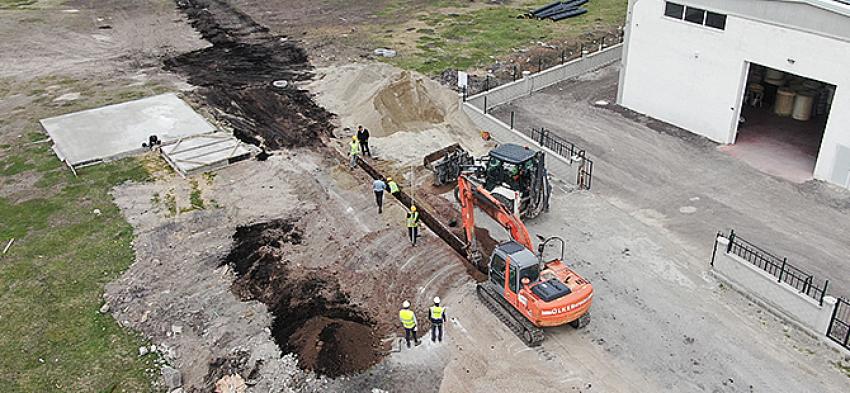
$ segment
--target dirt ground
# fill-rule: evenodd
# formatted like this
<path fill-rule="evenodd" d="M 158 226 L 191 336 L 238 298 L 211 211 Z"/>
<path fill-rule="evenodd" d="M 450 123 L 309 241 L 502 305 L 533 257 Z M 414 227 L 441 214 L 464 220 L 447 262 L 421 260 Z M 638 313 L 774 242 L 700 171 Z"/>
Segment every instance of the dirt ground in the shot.
<path fill-rule="evenodd" d="M 56 73 L 125 81 L 142 69 L 169 88 L 195 90 L 188 96 L 219 124 L 272 151 L 269 158 L 238 163 L 214 173 L 184 179 L 166 171 L 156 173 L 156 181 L 124 184 L 111 192 L 134 233 L 135 263 L 105 290 L 104 299 L 117 323 L 152 340 L 167 363 L 181 370 L 185 392 L 209 392 L 221 377 L 238 374 L 247 381 L 248 392 L 567 392 L 698 391 L 723 392 L 799 391 L 845 392 L 850 382 L 833 364 L 839 356 L 706 277 L 703 246 L 692 239 L 710 239 L 716 228 L 703 235 L 692 227 L 694 220 L 713 221 L 708 212 L 669 221 L 659 219 L 661 208 L 641 205 L 655 198 L 671 206 L 677 193 L 636 184 L 644 175 L 600 169 L 594 193 L 556 191 L 551 212 L 530 223 L 530 231 L 568 238 L 567 254 L 577 270 L 595 284 L 594 321 L 582 331 L 567 327 L 547 330 L 547 340 L 539 348 L 528 348 L 478 302 L 469 265 L 427 229 L 416 247 L 409 245 L 404 228 L 404 208 L 388 196 L 383 214 L 377 214 L 369 177 L 360 170 L 349 171 L 342 152 L 350 132 L 343 128 L 364 124 L 373 131 L 374 164 L 400 180 L 407 192 L 416 184 L 419 200 L 450 216 L 451 190 L 428 187 L 429 173 L 418 167 L 424 154 L 457 142 L 479 155 L 494 145 L 483 142 L 474 126 L 457 109 L 457 96 L 434 81 L 381 64 L 326 65 L 358 58 L 368 46 L 328 39 L 380 17 L 372 11 L 388 2 L 350 2 L 343 12 L 337 1 L 286 2 L 288 12 L 278 12 L 283 2 L 202 0 L 179 0 L 182 15 L 169 1 L 147 8 L 123 2 L 67 2 L 65 8 L 41 14 L 24 32 L 2 30 L 1 53 L 22 53 L 21 59 L 0 59 L 1 68 L 16 79 L 29 70 L 32 78 Z M 401 346 L 396 312 L 404 299 L 414 304 L 424 343 L 409 350 Z M 444 299 L 449 319 L 443 344 L 427 339 L 426 309 L 434 295 Z M 584 97 L 579 113 L 602 113 L 618 126 L 633 123 L 616 113 L 588 107 Z M 586 86 L 585 97 L 610 96 L 611 86 Z M 831 236 L 802 235 L 833 249 L 838 240 Z M 67 49 L 51 50 L 48 41 L 71 36 Z M 312 71 L 308 58 L 326 58 L 325 67 Z M 8 14 L 22 27 L 31 14 Z M 495 239 L 504 237 L 494 225 L 482 224 Z M 280 78 L 293 83 L 282 90 L 269 84 Z M 605 168 L 608 155 L 600 157 L 597 168 Z M 770 220 L 792 220 L 773 212 Z M 591 138 L 580 140 L 594 150 Z M 13 106 L 27 104 L 19 96 Z"/>
<path fill-rule="evenodd" d="M 594 192 L 656 231 L 667 235 L 697 259 L 694 268 L 702 268 L 710 257 L 714 233 L 734 229 L 738 235 L 780 256 L 787 256 L 790 263 L 814 275 L 817 281 L 830 280 L 830 292 L 850 297 L 850 277 L 847 273 L 850 245 L 843 234 L 850 230 L 850 193 L 815 180 L 801 185 L 767 175 L 717 150 L 717 145 L 691 133 L 662 123 L 611 108 L 602 108 L 592 105 L 598 100 L 614 101 L 618 79 L 616 67 L 609 67 L 592 75 L 560 84 L 494 110 L 493 114 L 506 121 L 514 110 L 517 127 L 545 127 L 586 149 L 595 161 Z"/>

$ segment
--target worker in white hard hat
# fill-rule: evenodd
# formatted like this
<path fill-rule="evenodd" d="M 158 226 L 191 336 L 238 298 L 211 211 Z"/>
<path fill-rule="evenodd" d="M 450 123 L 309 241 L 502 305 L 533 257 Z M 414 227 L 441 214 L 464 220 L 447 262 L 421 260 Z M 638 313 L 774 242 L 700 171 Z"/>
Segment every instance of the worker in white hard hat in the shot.
<path fill-rule="evenodd" d="M 399 317 L 405 332 L 405 336 L 407 347 L 411 348 L 411 336 L 416 346 L 420 343 L 417 336 L 417 328 L 418 330 L 415 314 L 410 308 L 410 303 L 407 301 L 403 301 L 402 308 L 399 312 Z"/>
<path fill-rule="evenodd" d="M 429 308 L 430 319 L 431 323 L 431 338 L 432 342 L 438 341 L 442 343 L 443 329 L 443 324 L 446 320 L 446 309 L 439 304 L 441 300 L 438 296 L 433 299 L 434 305 Z"/>
<path fill-rule="evenodd" d="M 416 240 L 419 234 L 419 222 L 420 218 L 419 213 L 416 206 L 411 206 L 409 211 L 406 217 L 406 225 L 408 229 L 409 238 L 413 246 L 416 246 Z"/>

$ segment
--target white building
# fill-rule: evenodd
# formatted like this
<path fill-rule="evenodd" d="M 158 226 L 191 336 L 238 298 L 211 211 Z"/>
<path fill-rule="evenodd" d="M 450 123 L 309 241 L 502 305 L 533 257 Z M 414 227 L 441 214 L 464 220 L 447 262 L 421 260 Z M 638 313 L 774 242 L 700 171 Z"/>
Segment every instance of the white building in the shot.
<path fill-rule="evenodd" d="M 795 171 L 805 171 L 807 176 L 850 187 L 850 0 L 630 0 L 618 100 L 620 105 L 691 131 L 728 146 L 729 151 L 763 170 L 782 176 Z M 739 129 L 741 115 L 745 120 Z"/>

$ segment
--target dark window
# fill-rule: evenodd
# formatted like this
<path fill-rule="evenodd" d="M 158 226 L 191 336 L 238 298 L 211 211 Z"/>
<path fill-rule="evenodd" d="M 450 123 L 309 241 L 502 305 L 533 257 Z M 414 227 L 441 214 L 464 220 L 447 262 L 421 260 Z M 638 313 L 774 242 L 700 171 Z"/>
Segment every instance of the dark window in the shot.
<path fill-rule="evenodd" d="M 698 24 L 703 24 L 705 17 L 705 10 L 692 7 L 688 6 L 685 13 L 685 19 L 686 21 Z"/>
<path fill-rule="evenodd" d="M 666 16 L 678 19 L 682 19 L 684 15 L 684 11 L 685 7 L 680 4 L 669 2 L 666 3 L 665 16 Z"/>
<path fill-rule="evenodd" d="M 517 269 L 515 265 L 511 265 L 510 267 L 509 274 L 509 287 L 512 292 L 515 293 L 518 291 L 518 286 L 519 278 L 517 273 Z"/>
<path fill-rule="evenodd" d="M 705 24 L 706 26 L 722 30 L 725 30 L 727 16 L 725 15 L 712 12 L 707 12 L 706 17 Z"/>
<path fill-rule="evenodd" d="M 492 281 L 501 287 L 505 286 L 504 285 L 504 272 L 506 265 L 505 260 L 499 255 L 494 253 L 491 261 L 490 270 L 491 268 L 490 276 Z"/>

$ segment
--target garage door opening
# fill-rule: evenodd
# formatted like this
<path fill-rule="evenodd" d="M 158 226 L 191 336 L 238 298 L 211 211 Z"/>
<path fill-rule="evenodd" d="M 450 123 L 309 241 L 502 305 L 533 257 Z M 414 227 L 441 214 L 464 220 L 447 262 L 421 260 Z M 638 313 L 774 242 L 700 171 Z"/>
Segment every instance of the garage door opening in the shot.
<path fill-rule="evenodd" d="M 825 130 L 835 89 L 834 85 L 777 70 L 757 64 L 750 64 L 747 80 L 744 89 L 740 119 L 734 144 L 720 148 L 727 153 L 766 173 L 797 183 L 802 183 L 812 179 L 817 158 Z"/>

